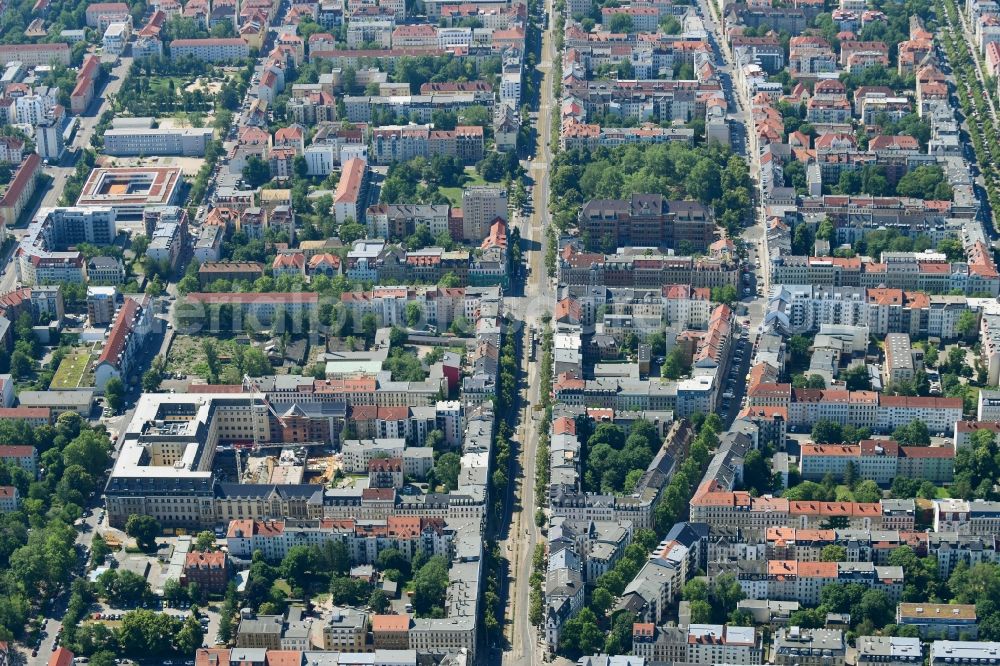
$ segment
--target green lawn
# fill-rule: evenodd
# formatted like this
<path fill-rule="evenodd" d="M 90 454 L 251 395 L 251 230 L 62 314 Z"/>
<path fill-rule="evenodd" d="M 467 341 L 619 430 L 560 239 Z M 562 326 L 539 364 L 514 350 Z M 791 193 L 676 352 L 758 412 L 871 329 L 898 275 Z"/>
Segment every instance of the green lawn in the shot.
<path fill-rule="evenodd" d="M 162 77 L 158 76 L 152 78 L 150 81 L 150 91 L 156 91 L 161 90 L 164 92 L 168 91 L 169 81 L 173 80 L 175 92 L 179 92 L 191 82 L 180 77 L 172 77 L 168 76 Z"/>
<path fill-rule="evenodd" d="M 447 197 L 450 201 L 452 206 L 461 207 L 462 203 L 462 191 L 464 187 L 480 185 L 490 184 L 481 177 L 474 167 L 466 167 L 462 185 L 455 187 L 445 187 L 439 188 L 439 191 Z"/>
<path fill-rule="evenodd" d="M 55 373 L 50 386 L 51 390 L 70 389 L 76 389 L 80 386 L 90 361 L 90 353 L 86 351 L 78 351 L 65 357 L 61 362 Z"/>

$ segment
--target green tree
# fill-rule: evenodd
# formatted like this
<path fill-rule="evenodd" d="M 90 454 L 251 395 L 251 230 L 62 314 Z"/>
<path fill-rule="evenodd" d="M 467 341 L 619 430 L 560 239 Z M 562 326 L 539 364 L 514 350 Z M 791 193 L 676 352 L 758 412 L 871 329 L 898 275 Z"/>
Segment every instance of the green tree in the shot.
<path fill-rule="evenodd" d="M 896 428 L 893 433 L 893 438 L 901 444 L 907 446 L 928 446 L 930 443 L 930 434 L 927 426 L 923 421 L 917 420 L 913 420 L 909 424 Z"/>
<path fill-rule="evenodd" d="M 690 371 L 690 366 L 683 351 L 680 347 L 674 347 L 666 358 L 663 367 L 663 374 L 669 379 L 677 379 L 683 375 Z"/>
<path fill-rule="evenodd" d="M 788 339 L 787 348 L 789 356 L 789 363 L 791 370 L 799 370 L 807 366 L 809 361 L 811 342 L 810 338 L 800 335 L 794 335 Z"/>
<path fill-rule="evenodd" d="M 197 649 L 201 647 L 205 636 L 205 632 L 200 623 L 193 613 L 188 615 L 180 629 L 176 634 L 174 640 L 174 646 L 177 652 L 186 655 L 193 654 Z"/>
<path fill-rule="evenodd" d="M 880 628 L 892 621 L 895 607 L 889 600 L 884 590 L 876 589 L 869 589 L 863 593 L 858 608 L 859 612 L 856 614 L 852 613 L 852 621 L 857 616 L 860 621 L 867 621 Z"/>
<path fill-rule="evenodd" d="M 707 583 L 698 577 L 689 581 L 682 587 L 681 596 L 683 600 L 691 602 L 697 600 L 702 600 L 707 601 L 709 598 L 709 589 Z"/>
<path fill-rule="evenodd" d="M 117 412 L 122 408 L 124 401 L 125 387 L 121 379 L 117 377 L 113 377 L 106 382 L 104 392 L 107 403 L 113 410 Z"/>
<path fill-rule="evenodd" d="M 258 377 L 268 375 L 273 373 L 274 369 L 270 361 L 264 351 L 257 347 L 249 347 L 243 352 L 242 363 L 242 369 L 243 374 L 253 377 Z"/>
<path fill-rule="evenodd" d="M 726 304 L 731 304 L 736 301 L 738 296 L 736 288 L 731 285 L 722 285 L 724 286 L 714 287 L 711 290 L 711 297 L 713 301 Z"/>
<path fill-rule="evenodd" d="M 856 463 L 850 460 L 845 468 L 843 482 L 848 488 L 853 490 L 858 480 L 858 469 Z"/>
<path fill-rule="evenodd" d="M 105 471 L 109 461 L 110 443 L 106 435 L 88 429 L 79 433 L 62 451 L 62 461 L 67 469 L 74 466 L 80 466 L 94 478 Z"/>
<path fill-rule="evenodd" d="M 978 324 L 976 315 L 970 310 L 966 309 L 961 312 L 956 323 L 956 331 L 962 336 L 969 339 L 977 329 Z"/>
<path fill-rule="evenodd" d="M 114 631 L 106 624 L 99 622 L 81 624 L 76 630 L 74 647 L 82 654 L 91 655 L 89 663 L 93 664 L 100 654 L 111 654 L 110 664 L 114 664 L 114 652 L 118 651 L 118 646 Z"/>
<path fill-rule="evenodd" d="M 149 585 L 145 578 L 131 571 L 119 571 L 112 569 L 103 573 L 98 579 L 98 588 L 111 604 L 117 606 L 125 606 L 138 603 L 151 594 Z"/>
<path fill-rule="evenodd" d="M 816 238 L 829 241 L 832 241 L 834 236 L 835 230 L 832 221 L 826 216 L 820 223 L 816 233 Z"/>
<path fill-rule="evenodd" d="M 176 579 L 169 579 L 164 584 L 162 597 L 170 605 L 176 606 L 189 598 L 185 589 Z"/>
<path fill-rule="evenodd" d="M 949 261 L 956 262 L 965 261 L 966 259 L 964 248 L 961 241 L 956 238 L 944 238 L 938 243 L 937 250 L 945 254 Z"/>
<path fill-rule="evenodd" d="M 882 493 L 879 487 L 874 481 L 869 479 L 860 482 L 854 492 L 855 501 L 865 503 L 874 503 L 879 502 L 882 498 Z"/>
<path fill-rule="evenodd" d="M 345 245 L 349 245 L 356 240 L 365 238 L 367 234 L 367 228 L 362 224 L 352 219 L 347 219 L 341 224 L 338 232 L 338 236 Z"/>
<path fill-rule="evenodd" d="M 306 588 L 309 584 L 311 574 L 315 566 L 315 557 L 312 549 L 303 545 L 295 545 L 290 548 L 281 563 L 281 573 L 295 587 Z"/>
<path fill-rule="evenodd" d="M 387 612 L 391 606 L 388 598 L 384 592 L 380 589 L 376 589 L 369 595 L 368 604 L 372 612 L 381 614 Z"/>
<path fill-rule="evenodd" d="M 812 439 L 817 443 L 821 444 L 838 443 L 842 441 L 842 431 L 840 425 L 835 422 L 827 420 L 819 420 L 814 423 L 811 433 Z"/>
<path fill-rule="evenodd" d="M 614 606 L 614 597 L 605 587 L 599 587 L 594 590 L 591 599 L 590 606 L 598 616 L 604 616 Z"/>
<path fill-rule="evenodd" d="M 813 249 L 815 237 L 814 233 L 809 225 L 804 223 L 800 223 L 795 228 L 792 240 L 792 252 L 797 255 L 811 256 L 813 253 Z"/>
<path fill-rule="evenodd" d="M 608 23 L 608 30 L 613 33 L 629 33 L 634 31 L 632 16 L 624 13 L 617 13 L 612 15 Z"/>
<path fill-rule="evenodd" d="M 806 379 L 806 383 L 805 388 L 812 389 L 817 389 L 821 390 L 826 388 L 826 382 L 823 376 L 816 374 L 810 374 Z"/>
<path fill-rule="evenodd" d="M 889 554 L 888 563 L 892 566 L 902 567 L 905 584 L 903 592 L 903 601 L 920 601 L 929 597 L 939 596 L 941 593 L 939 589 L 940 583 L 938 572 L 937 560 L 932 557 L 919 557 L 910 546 L 904 545 L 893 549 Z"/>
<path fill-rule="evenodd" d="M 149 516 L 133 514 L 127 519 L 125 531 L 127 535 L 135 539 L 139 547 L 146 552 L 154 550 L 156 546 L 155 540 L 156 536 L 160 534 L 161 530 L 159 523 L 153 518 Z"/>
<path fill-rule="evenodd" d="M 852 366 L 841 374 L 841 378 L 845 383 L 846 389 L 851 391 L 866 390 L 871 390 L 871 385 L 869 379 L 867 368 L 864 364 L 857 364 Z"/>
<path fill-rule="evenodd" d="M 216 383 L 220 369 L 218 355 L 218 349 L 216 343 L 213 339 L 207 338 L 202 341 L 201 347 L 207 369 L 207 374 L 205 378 L 209 383 Z"/>
<path fill-rule="evenodd" d="M 91 546 L 91 557 L 90 561 L 92 566 L 97 566 L 103 563 L 106 557 L 110 554 L 111 550 L 109 546 L 102 536 L 99 533 L 94 535 Z"/>
<path fill-rule="evenodd" d="M 901 177 L 896 186 L 897 195 L 926 199 L 951 199 L 953 194 L 943 170 L 940 166 L 935 165 L 931 166 L 921 166 L 907 172 Z"/>
<path fill-rule="evenodd" d="M 721 174 L 718 166 L 711 158 L 703 158 L 698 161 L 691 170 L 685 180 L 685 187 L 689 194 L 705 204 L 709 204 L 722 196 L 721 181 Z"/>
<path fill-rule="evenodd" d="M 153 369 L 149 369 L 143 374 L 142 381 L 143 392 L 157 392 L 162 384 L 162 377 L 161 373 Z"/>
<path fill-rule="evenodd" d="M 660 20 L 659 27 L 664 34 L 671 35 L 681 34 L 683 27 L 679 21 L 674 17 L 670 15 L 666 15 Z"/>
<path fill-rule="evenodd" d="M 293 168 L 296 178 L 300 179 L 304 179 L 308 178 L 308 164 L 306 159 L 301 155 L 297 155 L 293 160 Z"/>
<path fill-rule="evenodd" d="M 413 587 L 414 591 L 412 597 L 414 609 L 418 617 L 437 616 L 443 615 L 445 593 L 448 585 L 448 562 L 444 556 L 436 555 L 428 560 L 416 573 L 413 580 Z"/>
<path fill-rule="evenodd" d="M 173 651 L 173 638 L 181 631 L 182 623 L 168 615 L 142 609 L 125 613 L 118 631 L 118 641 L 125 655 L 135 659 L 166 656 Z"/>
<path fill-rule="evenodd" d="M 571 618 L 564 624 L 559 641 L 559 653 L 576 660 L 580 656 L 594 654 L 604 646 L 605 636 L 598 624 L 598 620 L 594 612 L 589 608 L 584 607 L 576 616 Z"/>
<path fill-rule="evenodd" d="M 723 573 L 715 577 L 712 586 L 712 604 L 715 615 L 722 620 L 736 609 L 739 602 L 745 598 L 745 594 L 736 577 L 730 573 Z"/>
<path fill-rule="evenodd" d="M 423 319 L 423 309 L 419 303 L 415 302 L 409 302 L 407 304 L 405 313 L 407 324 L 411 328 L 417 328 Z"/>
<path fill-rule="evenodd" d="M 394 325 L 390 330 L 389 337 L 390 349 L 398 349 L 406 345 L 408 338 L 408 334 L 404 329 Z"/>
<path fill-rule="evenodd" d="M 207 530 L 198 532 L 194 546 L 195 550 L 206 552 L 212 550 L 215 545 L 215 537 L 213 532 Z"/>
<path fill-rule="evenodd" d="M 270 169 L 268 163 L 255 155 L 251 155 L 247 160 L 242 172 L 243 178 L 251 189 L 255 189 L 267 183 L 271 178 Z"/>
<path fill-rule="evenodd" d="M 696 600 L 690 603 L 690 622 L 693 624 L 705 624 L 711 622 L 712 616 L 712 607 L 707 601 L 701 600 Z"/>
<path fill-rule="evenodd" d="M 937 367 L 939 355 L 937 347 L 928 344 L 925 351 L 924 360 L 925 367 L 930 368 Z"/>
<path fill-rule="evenodd" d="M 380 571 L 393 570 L 400 571 L 408 576 L 410 569 L 410 564 L 399 550 L 394 548 L 389 548 L 379 552 L 376 562 L 377 566 Z"/>
<path fill-rule="evenodd" d="M 15 381 L 22 381 L 30 377 L 34 368 L 34 363 L 29 355 L 22 350 L 18 349 L 11 354 L 9 361 L 9 367 L 11 375 Z"/>
<path fill-rule="evenodd" d="M 332 579 L 330 586 L 331 599 L 337 604 L 360 605 L 366 601 L 370 596 L 372 590 L 370 584 L 366 581 L 346 576 L 337 576 Z"/>
<path fill-rule="evenodd" d="M 754 449 L 748 452 L 744 460 L 744 468 L 743 477 L 745 486 L 754 492 L 759 495 L 767 493 L 771 490 L 771 473 L 766 460 L 759 450 Z"/>
<path fill-rule="evenodd" d="M 837 544 L 831 544 L 826 546 L 821 550 L 820 561 L 825 562 L 838 562 L 847 561 L 847 557 L 846 548 Z"/>
<path fill-rule="evenodd" d="M 458 484 L 458 477 L 461 470 L 461 465 L 460 456 L 454 452 L 448 452 L 439 456 L 434 466 L 435 477 L 444 488 L 446 493 L 456 489 Z"/>

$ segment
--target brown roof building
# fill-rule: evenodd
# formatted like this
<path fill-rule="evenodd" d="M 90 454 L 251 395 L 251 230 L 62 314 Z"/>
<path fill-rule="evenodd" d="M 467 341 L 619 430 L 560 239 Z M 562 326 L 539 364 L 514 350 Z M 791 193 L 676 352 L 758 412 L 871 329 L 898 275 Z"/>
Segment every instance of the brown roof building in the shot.
<path fill-rule="evenodd" d="M 220 594 L 224 592 L 228 584 L 231 572 L 228 558 L 225 552 L 220 551 L 206 552 L 194 551 L 187 554 L 181 577 L 181 584 L 197 583 L 204 590 L 210 593 Z"/>
<path fill-rule="evenodd" d="M 409 649 L 409 631 L 411 623 L 410 616 L 405 615 L 373 615 L 371 619 L 374 648 L 379 649 L 398 649 L 402 650 Z"/>

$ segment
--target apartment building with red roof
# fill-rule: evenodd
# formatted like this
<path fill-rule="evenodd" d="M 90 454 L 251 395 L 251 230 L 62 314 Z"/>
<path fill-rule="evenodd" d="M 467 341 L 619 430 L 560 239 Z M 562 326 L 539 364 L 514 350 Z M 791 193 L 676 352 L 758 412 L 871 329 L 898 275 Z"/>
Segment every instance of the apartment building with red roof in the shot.
<path fill-rule="evenodd" d="M 129 7 L 127 3 L 121 2 L 100 2 L 87 5 L 86 12 L 86 23 L 88 27 L 94 28 L 101 32 L 105 30 L 110 23 L 117 22 L 131 22 L 131 17 Z"/>
<path fill-rule="evenodd" d="M 149 296 L 144 296 L 139 299 L 126 298 L 109 329 L 108 335 L 95 367 L 95 386 L 98 391 L 104 391 L 108 381 L 114 378 L 127 382 L 134 370 L 134 365 L 153 326 L 153 320 Z"/>
<path fill-rule="evenodd" d="M 32 426 L 37 427 L 45 425 L 53 425 L 54 419 L 51 408 L 45 407 L 27 407 L 19 406 L 17 407 L 0 408 L 0 421 L 8 420 L 25 422 Z"/>
<path fill-rule="evenodd" d="M 306 258 L 301 252 L 288 252 L 286 253 L 279 253 L 275 258 L 272 264 L 272 273 L 275 278 L 285 275 L 294 276 L 305 276 Z"/>
<path fill-rule="evenodd" d="M 351 158 L 343 166 L 340 179 L 334 193 L 334 212 L 337 222 L 341 224 L 349 218 L 363 224 L 368 203 L 368 185 L 370 174 L 367 163 L 359 158 Z"/>
<path fill-rule="evenodd" d="M 0 486 L 0 513 L 9 513 L 15 511 L 19 508 L 20 500 L 19 492 L 15 486 L 5 485 L 7 486 Z"/>
<path fill-rule="evenodd" d="M 38 153 L 30 153 L 19 166 L 13 176 L 7 188 L 0 199 L 0 238 L 4 235 L 2 228 L 15 225 L 34 194 L 39 177 L 42 172 L 42 159 Z"/>
<path fill-rule="evenodd" d="M 803 444 L 800 448 L 800 472 L 804 480 L 820 481 L 827 473 L 842 479 L 849 465 L 853 465 L 859 479 L 874 480 L 878 485 L 889 486 L 896 477 L 924 479 L 936 484 L 950 483 L 953 479 L 955 450 L 951 447 L 900 446 L 895 440 L 865 440 L 857 444 Z"/>
<path fill-rule="evenodd" d="M 409 615 L 402 614 L 398 615 L 371 615 L 371 623 L 374 649 L 403 650 L 409 649 L 409 633 L 411 625 L 411 619 Z"/>
<path fill-rule="evenodd" d="M 56 63 L 69 67 L 71 63 L 71 53 L 69 44 L 65 42 L 47 42 L 45 43 L 31 43 L 9 44 L 0 45 L 0 65 L 5 65 L 15 61 L 21 62 L 25 67 L 32 68 L 49 65 Z"/>
<path fill-rule="evenodd" d="M 0 462 L 7 464 L 14 464 L 29 473 L 33 478 L 38 476 L 38 463 L 39 459 L 37 451 L 34 446 L 24 445 L 0 445 Z"/>
<path fill-rule="evenodd" d="M 231 569 L 228 557 L 226 552 L 219 550 L 217 551 L 192 551 L 187 553 L 183 567 L 180 581 L 183 586 L 195 582 L 204 590 L 209 593 L 216 594 L 224 593 L 231 576 Z"/>
<path fill-rule="evenodd" d="M 249 57 L 249 47 L 246 41 L 238 37 L 228 38 L 175 39 L 170 44 L 171 59 L 177 59 L 188 56 L 209 62 L 221 62 L 242 60 Z"/>

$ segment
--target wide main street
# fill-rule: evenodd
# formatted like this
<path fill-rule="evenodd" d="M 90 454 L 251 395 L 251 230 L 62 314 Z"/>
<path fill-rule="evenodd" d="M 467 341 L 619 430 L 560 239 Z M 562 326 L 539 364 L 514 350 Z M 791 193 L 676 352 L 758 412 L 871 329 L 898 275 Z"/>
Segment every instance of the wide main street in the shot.
<path fill-rule="evenodd" d="M 522 401 L 523 408 L 516 440 L 521 443 L 517 466 L 523 475 L 515 479 L 514 504 L 510 525 L 500 551 L 509 561 L 509 586 L 505 616 L 508 649 L 502 656 L 502 664 L 528 665 L 541 663 L 543 650 L 538 633 L 529 620 L 530 583 L 533 552 L 542 535 L 533 518 L 536 506 L 535 481 L 539 437 L 536 405 L 540 405 L 540 352 L 533 357 L 525 352 L 522 371 L 526 379 L 527 399 Z M 550 19 L 542 35 L 541 58 L 537 68 L 542 74 L 539 106 L 536 125 L 537 146 L 528 168 L 533 184 L 533 206 L 531 216 L 517 224 L 523 242 L 528 270 L 523 297 L 510 299 L 510 309 L 527 329 L 524 333 L 525 342 L 530 345 L 531 330 L 541 330 L 543 316 L 551 311 L 554 301 L 553 281 L 547 276 L 544 261 L 547 238 L 545 231 L 551 220 L 548 214 L 550 196 L 549 178 L 552 161 L 551 146 L 553 110 L 557 108 L 553 87 L 555 52 L 553 26 L 556 22 L 552 0 L 546 0 L 544 10 Z"/>
<path fill-rule="evenodd" d="M 509 559 L 510 583 L 506 612 L 507 648 L 501 663 L 512 666 L 537 664 L 550 659 L 541 633 L 529 621 L 532 556 L 537 543 L 542 543 L 542 534 L 533 519 L 537 501 L 534 482 L 537 465 L 539 411 L 541 356 L 539 352 L 532 358 L 526 353 L 523 371 L 526 378 L 527 395 L 516 440 L 522 443 L 519 453 L 521 476 L 515 480 L 515 499 L 510 528 L 501 544 L 501 554 Z M 524 243 L 528 273 L 523 297 L 509 299 L 511 310 L 526 328 L 540 331 L 544 314 L 551 312 L 555 299 L 554 282 L 546 273 L 544 261 L 547 238 L 545 231 L 551 220 L 548 215 L 550 197 L 549 182 L 553 159 L 551 148 L 553 114 L 559 107 L 554 95 L 553 76 L 561 74 L 554 69 L 555 51 L 553 27 L 556 23 L 552 0 L 547 0 L 545 10 L 550 17 L 549 26 L 542 34 L 542 55 L 538 68 L 543 73 L 537 122 L 537 148 L 528 168 L 533 182 L 534 208 L 530 218 L 517 224 Z M 749 100 L 743 100 L 734 88 L 733 60 L 707 0 L 700 0 L 698 6 L 709 30 L 721 80 L 732 110 L 729 117 L 733 138 L 733 150 L 747 158 L 752 178 L 757 181 L 758 167 L 752 153 L 749 134 L 752 130 Z M 764 214 L 759 208 L 751 224 L 743 233 L 755 271 L 755 282 L 767 288 Z M 752 293 L 742 301 L 746 305 L 752 344 L 764 313 L 764 299 Z M 742 391 L 734 402 L 733 415 L 742 397 Z M 524 337 L 530 342 L 530 331 Z"/>

